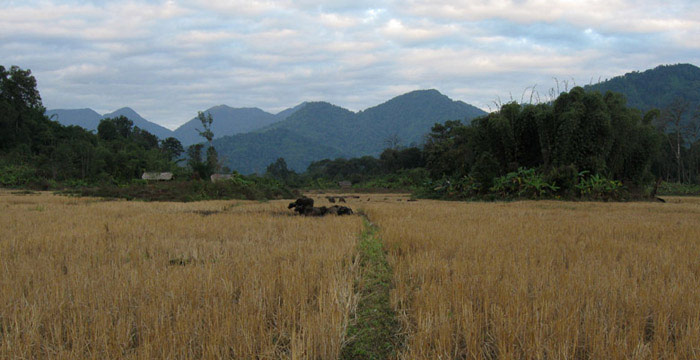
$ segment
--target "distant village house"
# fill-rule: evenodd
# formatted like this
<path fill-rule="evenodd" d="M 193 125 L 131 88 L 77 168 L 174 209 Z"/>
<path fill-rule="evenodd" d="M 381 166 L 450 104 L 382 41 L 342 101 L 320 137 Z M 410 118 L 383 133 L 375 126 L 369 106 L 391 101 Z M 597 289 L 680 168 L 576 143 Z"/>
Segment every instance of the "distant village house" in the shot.
<path fill-rule="evenodd" d="M 156 181 L 168 181 L 172 180 L 173 176 L 173 173 L 169 172 L 145 172 L 141 175 L 143 180 Z"/>

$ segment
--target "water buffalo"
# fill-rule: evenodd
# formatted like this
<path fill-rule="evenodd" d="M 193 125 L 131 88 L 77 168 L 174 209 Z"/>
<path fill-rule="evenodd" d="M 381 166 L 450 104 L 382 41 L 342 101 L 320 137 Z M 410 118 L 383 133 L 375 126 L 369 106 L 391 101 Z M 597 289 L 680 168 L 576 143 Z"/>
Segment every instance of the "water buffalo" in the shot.
<path fill-rule="evenodd" d="M 305 197 L 301 197 L 303 198 L 299 198 L 294 202 L 293 202 L 288 205 L 288 209 L 290 209 L 294 208 L 294 211 L 299 213 L 301 214 L 305 214 L 313 209 L 314 201 L 313 199 Z"/>
<path fill-rule="evenodd" d="M 294 211 L 301 215 L 308 216 L 324 216 L 328 214 L 339 215 L 352 215 L 353 211 L 348 207 L 335 205 L 329 208 L 324 206 L 318 207 L 313 206 L 314 202 L 313 199 L 308 198 L 300 198 L 293 202 L 289 204 L 288 209 L 294 208 Z"/>

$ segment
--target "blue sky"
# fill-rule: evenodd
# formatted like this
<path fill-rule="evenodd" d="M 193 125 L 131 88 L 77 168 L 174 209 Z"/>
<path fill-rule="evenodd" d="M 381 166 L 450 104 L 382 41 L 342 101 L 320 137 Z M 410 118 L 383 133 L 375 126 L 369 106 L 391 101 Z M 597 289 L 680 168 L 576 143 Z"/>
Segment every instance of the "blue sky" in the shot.
<path fill-rule="evenodd" d="M 193 117 L 197 111 L 221 104 L 237 107 L 257 106 L 272 113 L 308 100 L 324 100 L 352 110 L 361 110 L 411 90 L 434 88 L 453 98 L 489 110 L 497 101 L 520 100 L 525 90 L 533 85 L 543 99 L 555 84 L 554 78 L 581 85 L 633 71 L 649 69 L 661 64 L 687 63 L 700 64 L 700 1 L 554 0 L 468 0 L 349 1 L 322 2 L 309 0 L 263 1 L 221 0 L 165 1 L 14 1 L 0 0 L 0 64 L 31 69 L 37 79 L 44 104 L 48 108 L 92 108 L 103 114 L 128 105 L 150 120 L 173 129 Z"/>

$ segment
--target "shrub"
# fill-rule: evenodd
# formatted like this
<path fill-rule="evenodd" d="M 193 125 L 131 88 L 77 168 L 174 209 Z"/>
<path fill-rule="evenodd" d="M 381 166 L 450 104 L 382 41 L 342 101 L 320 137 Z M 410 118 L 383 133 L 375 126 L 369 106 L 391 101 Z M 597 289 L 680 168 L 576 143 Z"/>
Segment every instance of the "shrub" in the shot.
<path fill-rule="evenodd" d="M 538 198 L 552 195 L 560 188 L 553 183 L 546 182 L 541 174 L 537 173 L 535 169 L 531 169 L 519 168 L 517 172 L 513 172 L 509 173 L 504 176 L 493 179 L 493 185 L 489 190 L 505 198 Z"/>
<path fill-rule="evenodd" d="M 584 199 L 597 200 L 620 200 L 624 194 L 624 186 L 619 180 L 610 179 L 598 174 L 590 175 L 589 171 L 584 171 L 579 174 L 579 179 L 577 184 L 575 187 L 580 197 Z"/>
<path fill-rule="evenodd" d="M 26 185 L 30 183 L 36 179 L 36 170 L 34 167 L 27 165 L 19 165 L 3 163 L 0 163 L 0 186 L 7 187 L 14 187 Z"/>

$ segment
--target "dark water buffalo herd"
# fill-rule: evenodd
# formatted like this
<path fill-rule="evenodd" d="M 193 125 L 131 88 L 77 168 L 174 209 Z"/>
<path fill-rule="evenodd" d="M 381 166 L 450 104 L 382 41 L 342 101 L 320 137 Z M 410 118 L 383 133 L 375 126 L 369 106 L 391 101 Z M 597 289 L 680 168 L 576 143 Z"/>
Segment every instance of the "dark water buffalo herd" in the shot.
<path fill-rule="evenodd" d="M 330 207 L 320 206 L 322 207 L 314 207 L 314 199 L 303 197 L 289 204 L 288 209 L 293 209 L 297 213 L 301 215 L 308 216 L 342 215 L 351 215 L 354 213 L 350 207 L 335 205 Z M 343 198 L 343 202 L 345 202 Z"/>

